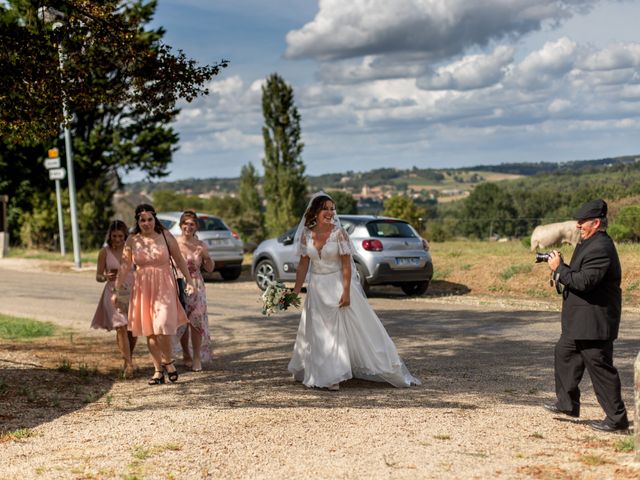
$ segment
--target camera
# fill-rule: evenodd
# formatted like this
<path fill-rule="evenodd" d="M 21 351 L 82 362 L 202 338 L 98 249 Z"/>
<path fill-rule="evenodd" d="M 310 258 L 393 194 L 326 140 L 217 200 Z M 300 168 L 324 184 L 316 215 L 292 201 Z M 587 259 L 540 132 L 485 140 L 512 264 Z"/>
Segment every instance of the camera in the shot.
<path fill-rule="evenodd" d="M 535 257 L 535 261 L 536 263 L 547 262 L 550 257 L 550 253 L 546 252 L 548 253 L 536 253 Z"/>

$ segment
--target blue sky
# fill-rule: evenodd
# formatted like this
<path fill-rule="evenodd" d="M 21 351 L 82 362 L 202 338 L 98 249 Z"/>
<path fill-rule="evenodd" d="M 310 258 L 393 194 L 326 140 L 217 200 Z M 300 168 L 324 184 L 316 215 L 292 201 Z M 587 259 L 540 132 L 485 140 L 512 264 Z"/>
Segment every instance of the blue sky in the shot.
<path fill-rule="evenodd" d="M 261 171 L 262 145 L 261 85 L 268 74 L 278 72 L 292 85 L 302 118 L 303 156 L 309 174 L 368 170 L 379 167 L 420 168 L 459 167 L 507 162 L 564 161 L 640 153 L 640 36 L 637 32 L 640 2 L 627 0 L 236 0 L 160 0 L 154 23 L 166 28 L 165 42 L 204 64 L 227 58 L 232 64 L 209 84 L 211 94 L 184 105 L 174 126 L 181 138 L 168 179 L 238 176 L 242 165 L 251 162 Z M 132 172 L 124 181 L 142 178 Z"/>

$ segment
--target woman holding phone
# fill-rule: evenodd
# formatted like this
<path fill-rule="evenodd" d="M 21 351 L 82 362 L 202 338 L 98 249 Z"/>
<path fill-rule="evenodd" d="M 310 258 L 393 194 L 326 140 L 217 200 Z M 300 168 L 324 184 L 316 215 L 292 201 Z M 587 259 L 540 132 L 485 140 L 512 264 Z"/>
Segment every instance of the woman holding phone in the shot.
<path fill-rule="evenodd" d="M 115 220 L 110 224 L 107 234 L 106 245 L 99 251 L 96 275 L 96 282 L 106 282 L 102 295 L 91 324 L 94 329 L 116 330 L 117 343 L 124 360 L 123 378 L 132 378 L 133 372 L 132 353 L 136 343 L 136 338 L 128 329 L 127 311 L 128 307 L 128 298 L 133 278 L 131 271 L 127 272 L 121 293 L 118 299 L 117 307 L 112 304 L 111 295 L 120 266 L 123 249 L 128 235 L 128 229 L 125 223 L 119 220 Z"/>

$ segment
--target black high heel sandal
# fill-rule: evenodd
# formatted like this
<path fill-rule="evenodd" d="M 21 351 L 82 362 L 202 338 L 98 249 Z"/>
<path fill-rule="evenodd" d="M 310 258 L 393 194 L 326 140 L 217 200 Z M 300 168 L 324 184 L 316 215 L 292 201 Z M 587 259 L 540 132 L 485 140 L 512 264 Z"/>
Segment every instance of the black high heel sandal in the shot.
<path fill-rule="evenodd" d="M 148 382 L 149 385 L 158 385 L 163 384 L 165 383 L 165 379 L 164 372 L 160 371 L 155 371 L 154 376 L 151 377 Z M 161 376 L 156 378 L 155 374 L 161 374 Z"/>
<path fill-rule="evenodd" d="M 163 369 L 166 373 L 169 379 L 172 383 L 176 382 L 178 379 L 178 373 L 177 369 L 174 364 L 174 361 L 171 362 L 166 364 L 162 364 Z M 176 369 L 172 372 L 169 372 L 166 367 L 169 365 L 174 365 L 174 369 Z"/>

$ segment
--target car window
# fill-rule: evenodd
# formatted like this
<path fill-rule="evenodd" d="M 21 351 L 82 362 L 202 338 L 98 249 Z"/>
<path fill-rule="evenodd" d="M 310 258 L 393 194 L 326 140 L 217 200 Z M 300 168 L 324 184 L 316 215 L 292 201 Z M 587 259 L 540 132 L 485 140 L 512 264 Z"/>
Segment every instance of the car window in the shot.
<path fill-rule="evenodd" d="M 374 237 L 395 238 L 415 238 L 416 236 L 410 225 L 404 222 L 393 220 L 378 220 L 367 223 L 366 226 L 370 236 Z"/>
<path fill-rule="evenodd" d="M 220 219 L 213 217 L 198 217 L 198 227 L 199 231 L 225 231 L 229 229 L 226 226 Z"/>
<path fill-rule="evenodd" d="M 174 226 L 176 222 L 174 221 L 163 219 L 158 219 L 161 224 L 167 229 L 169 230 Z"/>
<path fill-rule="evenodd" d="M 343 219 L 341 219 L 341 225 L 344 230 L 350 235 L 352 234 L 356 224 L 349 220 Z"/>
<path fill-rule="evenodd" d="M 290 245 L 293 242 L 297 228 L 298 227 L 295 227 L 290 229 L 286 232 L 278 237 L 277 236 L 277 241 L 286 245 Z"/>

